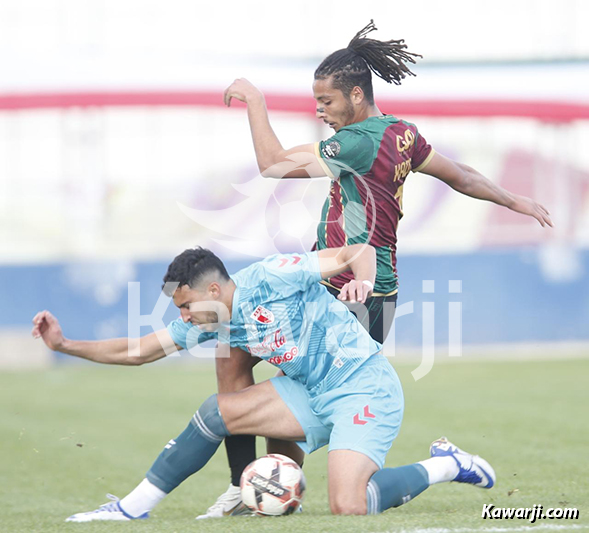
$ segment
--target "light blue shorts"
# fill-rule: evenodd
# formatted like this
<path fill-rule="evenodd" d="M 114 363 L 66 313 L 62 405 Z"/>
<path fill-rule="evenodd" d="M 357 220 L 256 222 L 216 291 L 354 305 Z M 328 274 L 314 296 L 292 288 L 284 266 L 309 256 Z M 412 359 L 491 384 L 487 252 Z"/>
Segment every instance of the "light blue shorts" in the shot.
<path fill-rule="evenodd" d="M 330 450 L 353 450 L 364 454 L 374 461 L 379 468 L 383 467 L 386 455 L 399 431 L 403 414 L 404 402 L 402 388 L 397 374 L 384 356 L 375 354 L 359 367 L 338 387 L 315 395 L 302 384 L 285 376 L 270 379 L 273 385 L 304 430 L 306 441 L 297 443 L 305 453 L 310 453 L 328 444 Z"/>

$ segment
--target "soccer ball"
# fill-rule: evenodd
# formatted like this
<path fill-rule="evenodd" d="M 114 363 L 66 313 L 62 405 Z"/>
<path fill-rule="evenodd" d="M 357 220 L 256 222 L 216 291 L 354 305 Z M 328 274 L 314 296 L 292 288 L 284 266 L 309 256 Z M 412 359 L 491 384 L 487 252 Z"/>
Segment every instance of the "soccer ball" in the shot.
<path fill-rule="evenodd" d="M 271 454 L 260 458 L 249 464 L 242 474 L 240 484 L 243 503 L 256 515 L 267 516 L 287 515 L 296 511 L 301 504 L 306 486 L 305 476 L 298 464 L 286 456 L 278 454 Z"/>

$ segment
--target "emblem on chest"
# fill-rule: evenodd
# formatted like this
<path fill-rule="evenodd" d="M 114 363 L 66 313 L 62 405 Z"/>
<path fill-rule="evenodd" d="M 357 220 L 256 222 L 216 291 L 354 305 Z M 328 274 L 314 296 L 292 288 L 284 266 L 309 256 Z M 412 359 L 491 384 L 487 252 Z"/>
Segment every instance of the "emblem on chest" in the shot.
<path fill-rule="evenodd" d="M 269 310 L 259 305 L 250 316 L 253 319 L 260 323 L 265 324 L 270 324 L 274 322 L 275 318 L 273 313 Z"/>

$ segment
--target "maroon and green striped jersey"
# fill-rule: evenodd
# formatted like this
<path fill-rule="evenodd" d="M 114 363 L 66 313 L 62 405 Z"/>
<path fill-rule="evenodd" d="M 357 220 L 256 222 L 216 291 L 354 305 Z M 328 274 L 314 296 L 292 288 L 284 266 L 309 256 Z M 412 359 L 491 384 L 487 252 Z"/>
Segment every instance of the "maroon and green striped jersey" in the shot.
<path fill-rule="evenodd" d="M 316 154 L 328 176 L 332 178 L 331 188 L 322 210 L 321 221 L 318 226 L 316 249 L 322 249 L 367 242 L 375 247 L 377 252 L 377 273 L 374 294 L 387 295 L 396 292 L 398 285 L 396 266 L 396 248 L 398 223 L 403 215 L 402 208 L 403 184 L 410 171 L 419 171 L 429 163 L 435 152 L 418 131 L 415 125 L 389 115 L 383 115 L 365 120 L 342 128 L 332 137 L 315 145 Z M 327 281 L 339 289 L 354 276 L 349 271 Z"/>

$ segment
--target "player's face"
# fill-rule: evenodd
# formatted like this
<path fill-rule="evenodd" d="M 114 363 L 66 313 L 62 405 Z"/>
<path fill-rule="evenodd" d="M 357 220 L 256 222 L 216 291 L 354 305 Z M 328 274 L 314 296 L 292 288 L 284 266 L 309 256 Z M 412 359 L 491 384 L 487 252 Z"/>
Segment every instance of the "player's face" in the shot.
<path fill-rule="evenodd" d="M 186 323 L 190 322 L 204 331 L 211 332 L 215 331 L 219 328 L 218 317 L 217 313 L 212 310 L 206 310 L 206 302 L 215 302 L 215 298 L 211 297 L 208 288 L 205 290 L 192 289 L 187 285 L 183 285 L 176 290 L 173 296 L 174 303 L 180 310 L 182 319 Z"/>
<path fill-rule="evenodd" d="M 324 121 L 328 126 L 336 131 L 345 126 L 354 123 L 354 107 L 350 99 L 343 94 L 341 90 L 332 87 L 332 77 L 325 79 L 314 79 L 313 88 L 314 97 L 317 103 L 317 118 Z"/>

